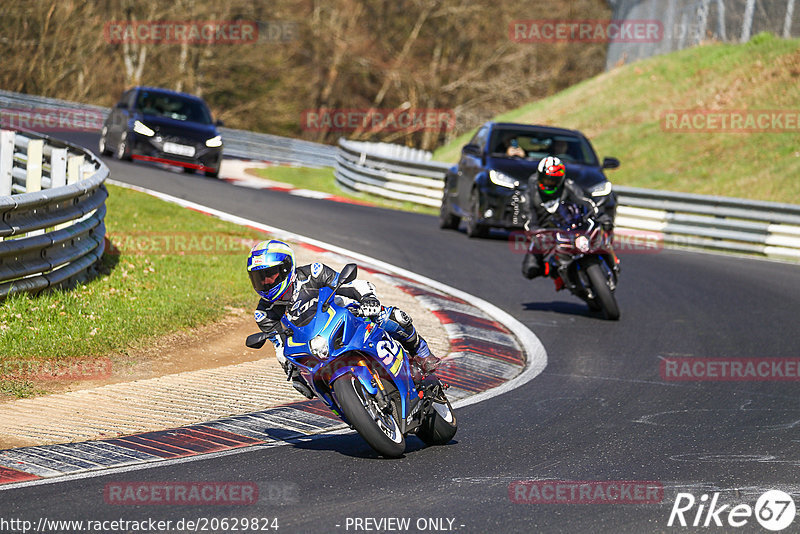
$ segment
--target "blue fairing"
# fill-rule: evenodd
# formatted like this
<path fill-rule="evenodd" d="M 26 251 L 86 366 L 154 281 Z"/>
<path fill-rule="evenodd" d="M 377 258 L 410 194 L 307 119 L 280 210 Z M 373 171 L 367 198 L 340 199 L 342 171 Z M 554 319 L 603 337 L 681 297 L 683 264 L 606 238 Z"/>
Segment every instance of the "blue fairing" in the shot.
<path fill-rule="evenodd" d="M 333 383 L 338 379 L 349 374 L 358 379 L 370 394 L 377 394 L 378 389 L 373 383 L 373 372 L 393 382 L 400 394 L 402 421 L 397 421 L 403 428 L 410 409 L 409 400 L 418 395 L 411 377 L 408 356 L 402 346 L 374 322 L 354 315 L 348 308 L 335 304 L 332 300 L 326 311 L 321 307 L 333 291 L 326 287 L 320 290 L 315 306 L 308 310 L 314 317 L 297 323 L 306 323 L 299 327 L 285 317 L 281 320 L 293 333 L 287 337 L 284 349 L 284 356 L 298 367 L 319 398 L 339 414 L 340 408 L 333 392 Z M 319 335 L 328 346 L 328 358 L 320 358 L 312 353 L 311 341 Z"/>

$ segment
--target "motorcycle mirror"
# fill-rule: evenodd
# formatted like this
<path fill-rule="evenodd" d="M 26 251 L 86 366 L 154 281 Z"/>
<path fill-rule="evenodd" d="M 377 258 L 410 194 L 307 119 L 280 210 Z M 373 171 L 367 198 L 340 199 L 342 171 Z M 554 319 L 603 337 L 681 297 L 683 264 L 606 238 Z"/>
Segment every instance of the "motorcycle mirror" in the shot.
<path fill-rule="evenodd" d="M 344 284 L 349 283 L 356 279 L 357 275 L 357 265 L 354 263 L 349 263 L 344 266 L 339 276 L 337 286 L 340 286 Z"/>
<path fill-rule="evenodd" d="M 356 279 L 357 275 L 357 265 L 354 263 L 349 263 L 344 266 L 339 275 L 334 289 L 328 298 L 322 305 L 322 310 L 326 311 L 332 300 L 341 286 L 347 283 L 349 283 Z"/>
<path fill-rule="evenodd" d="M 260 349 L 264 345 L 268 338 L 268 335 L 264 332 L 260 332 L 249 335 L 246 340 L 246 346 L 250 348 L 256 349 Z"/>

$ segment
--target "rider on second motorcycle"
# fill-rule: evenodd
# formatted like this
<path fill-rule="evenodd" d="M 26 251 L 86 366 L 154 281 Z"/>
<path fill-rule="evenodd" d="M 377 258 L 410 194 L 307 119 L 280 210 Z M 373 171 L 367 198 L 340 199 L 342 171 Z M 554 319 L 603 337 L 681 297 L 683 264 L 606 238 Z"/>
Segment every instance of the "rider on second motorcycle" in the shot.
<path fill-rule="evenodd" d="M 572 180 L 566 179 L 566 168 L 558 157 L 550 156 L 542 159 L 539 163 L 537 172 L 530 176 L 528 190 L 530 211 L 525 230 L 532 232 L 544 228 L 551 228 L 555 227 L 552 221 L 555 210 L 547 210 L 548 206 L 555 206 L 560 203 L 571 203 L 582 207 L 607 231 L 611 231 L 613 227 L 613 222 L 610 216 L 604 213 L 599 213 L 596 205 Z M 524 258 L 522 265 L 522 274 L 527 278 L 532 279 L 545 274 L 545 269 L 542 251 L 535 251 L 532 243 Z"/>
<path fill-rule="evenodd" d="M 322 287 L 335 287 L 338 274 L 335 270 L 321 263 L 296 267 L 294 253 L 287 243 L 276 240 L 258 242 L 251 250 L 247 262 L 247 270 L 254 289 L 261 297 L 254 315 L 259 328 L 264 332 L 275 332 L 284 313 L 289 320 L 295 320 L 304 310 L 300 309 L 303 302 L 307 302 L 309 293 L 315 293 Z M 365 280 L 356 280 L 340 287 L 337 294 L 359 303 L 359 313 L 363 316 L 374 318 L 377 324 L 398 341 L 409 354 L 411 360 L 424 375 L 435 371 L 441 360 L 432 354 L 425 339 L 417 333 L 409 316 L 397 307 L 382 307 L 374 292 L 376 288 Z M 283 356 L 283 338 L 274 335 L 271 339 L 276 348 L 276 356 L 290 379 L 295 389 L 308 398 L 313 398 L 314 394 L 296 367 Z"/>

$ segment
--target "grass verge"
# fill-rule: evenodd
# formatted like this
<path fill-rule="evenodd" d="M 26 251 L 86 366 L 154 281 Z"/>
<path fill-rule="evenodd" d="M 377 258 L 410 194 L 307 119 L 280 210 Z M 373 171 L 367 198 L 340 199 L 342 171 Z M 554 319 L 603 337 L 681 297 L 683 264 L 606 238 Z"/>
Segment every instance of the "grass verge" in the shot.
<path fill-rule="evenodd" d="M 750 110 L 779 110 L 800 115 L 800 39 L 779 39 L 769 34 L 759 34 L 745 44 L 710 44 L 644 60 L 613 70 L 581 83 L 551 97 L 534 102 L 498 116 L 494 120 L 559 126 L 581 130 L 590 138 L 601 156 L 617 156 L 623 166 L 607 174 L 615 184 L 649 188 L 793 203 L 800 202 L 800 128 L 790 133 L 764 132 L 740 133 L 678 133 L 661 127 L 664 112 L 706 109 L 715 112 Z M 434 160 L 457 161 L 461 148 L 471 137 L 473 131 L 436 150 Z"/>
<path fill-rule="evenodd" d="M 23 295 L 10 298 L 0 305 L 0 392 L 19 397 L 39 393 L 43 377 L 61 374 L 71 376 L 89 368 L 78 362 L 94 361 L 110 353 L 125 354 L 163 334 L 192 328 L 221 318 L 230 307 L 252 307 L 256 302 L 245 271 L 246 255 L 252 243 L 265 238 L 264 234 L 226 222 L 123 188 L 109 186 L 107 233 L 112 249 L 104 255 L 100 276 L 70 291 L 54 291 L 35 296 Z"/>
<path fill-rule="evenodd" d="M 288 167 L 277 166 L 253 170 L 256 176 L 288 184 L 300 188 L 322 192 L 362 202 L 367 202 L 384 208 L 429 214 L 438 214 L 438 209 L 423 206 L 408 202 L 394 201 L 380 197 L 361 193 L 353 193 L 342 188 L 336 182 L 333 169 L 329 167 L 323 168 Z"/>

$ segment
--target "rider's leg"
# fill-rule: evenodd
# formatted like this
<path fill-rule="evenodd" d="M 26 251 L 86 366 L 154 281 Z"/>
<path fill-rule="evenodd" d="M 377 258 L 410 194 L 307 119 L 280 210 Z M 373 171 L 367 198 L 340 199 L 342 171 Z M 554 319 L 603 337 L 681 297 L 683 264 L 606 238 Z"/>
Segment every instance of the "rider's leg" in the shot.
<path fill-rule="evenodd" d="M 417 364 L 424 373 L 430 373 L 436 370 L 441 360 L 432 354 L 425 339 L 414 328 L 411 317 L 403 311 L 393 307 L 383 309 L 378 318 L 378 324 L 395 339 L 400 342 L 403 347 L 410 355 L 413 362 Z"/>

